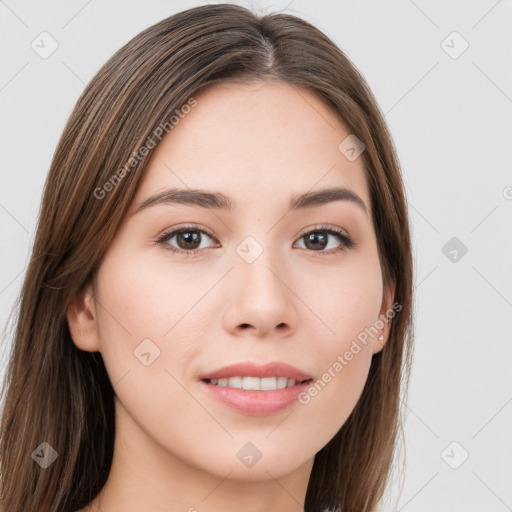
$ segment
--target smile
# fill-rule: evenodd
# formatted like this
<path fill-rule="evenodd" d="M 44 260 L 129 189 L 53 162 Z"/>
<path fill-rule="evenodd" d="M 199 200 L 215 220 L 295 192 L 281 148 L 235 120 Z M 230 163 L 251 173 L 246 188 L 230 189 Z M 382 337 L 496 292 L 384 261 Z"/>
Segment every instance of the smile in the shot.
<path fill-rule="evenodd" d="M 234 376 L 229 378 L 209 379 L 205 380 L 209 383 L 221 387 L 226 387 L 238 389 L 251 390 L 268 391 L 287 388 L 295 386 L 297 382 L 295 379 L 290 379 L 286 377 L 266 377 L 262 378 L 251 376 Z"/>

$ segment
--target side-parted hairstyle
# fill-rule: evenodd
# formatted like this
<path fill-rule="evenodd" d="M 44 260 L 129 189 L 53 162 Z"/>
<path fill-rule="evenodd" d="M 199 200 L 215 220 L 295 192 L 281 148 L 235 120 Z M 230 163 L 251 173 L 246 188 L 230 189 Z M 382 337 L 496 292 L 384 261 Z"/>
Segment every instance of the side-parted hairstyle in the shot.
<path fill-rule="evenodd" d="M 218 83 L 280 81 L 315 93 L 365 146 L 362 157 L 370 191 L 372 214 L 385 290 L 393 281 L 399 312 L 392 320 L 389 337 L 381 351 L 374 355 L 362 395 L 345 424 L 324 448 L 316 454 L 305 500 L 305 512 L 322 512 L 326 509 L 356 512 L 374 512 L 388 484 L 399 433 L 403 435 L 401 390 L 407 392 L 412 357 L 413 323 L 413 265 L 407 206 L 398 159 L 383 116 L 364 78 L 332 40 L 305 20 L 285 13 L 256 14 L 235 4 L 216 4 L 187 9 L 147 28 L 118 50 L 101 68 L 82 92 L 58 142 L 45 185 L 33 249 L 18 301 L 12 347 L 3 388 L 0 433 L 0 511 L 5 512 L 74 512 L 91 502 L 105 484 L 112 462 L 115 428 L 114 393 L 100 353 L 81 351 L 72 341 L 66 314 L 71 299 L 92 279 L 127 210 L 157 142 L 171 129 L 173 116 L 179 117 L 201 91 Z M 59 455 L 47 469 L 35 462 L 42 443 L 48 443 Z"/>

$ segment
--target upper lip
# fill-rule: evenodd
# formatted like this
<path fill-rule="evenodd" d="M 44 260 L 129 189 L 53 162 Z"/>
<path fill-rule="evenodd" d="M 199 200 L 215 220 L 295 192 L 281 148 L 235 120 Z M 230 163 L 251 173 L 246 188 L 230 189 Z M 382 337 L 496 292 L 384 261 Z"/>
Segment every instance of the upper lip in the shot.
<path fill-rule="evenodd" d="M 201 380 L 211 379 L 228 378 L 236 376 L 251 376 L 263 378 L 266 377 L 286 377 L 289 379 L 294 379 L 299 382 L 311 379 L 312 377 L 295 367 L 285 363 L 277 361 L 262 365 L 260 365 L 250 362 L 243 362 L 223 367 L 213 371 L 204 374 L 200 376 Z"/>

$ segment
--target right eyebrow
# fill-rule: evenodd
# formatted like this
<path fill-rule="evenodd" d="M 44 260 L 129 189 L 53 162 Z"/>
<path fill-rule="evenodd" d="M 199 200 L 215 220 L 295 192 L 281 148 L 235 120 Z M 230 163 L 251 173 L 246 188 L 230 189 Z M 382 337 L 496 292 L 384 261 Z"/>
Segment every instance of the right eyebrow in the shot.
<path fill-rule="evenodd" d="M 213 192 L 195 189 L 168 189 L 149 197 L 142 202 L 135 211 L 133 215 L 149 207 L 162 204 L 181 204 L 192 205 L 207 208 L 230 210 L 231 212 L 234 208 L 234 203 L 228 198 L 220 192 Z"/>

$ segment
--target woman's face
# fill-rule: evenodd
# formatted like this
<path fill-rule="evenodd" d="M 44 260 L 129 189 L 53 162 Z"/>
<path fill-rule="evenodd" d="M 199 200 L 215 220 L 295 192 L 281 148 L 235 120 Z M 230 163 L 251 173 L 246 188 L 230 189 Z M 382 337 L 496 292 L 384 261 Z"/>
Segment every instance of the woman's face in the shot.
<path fill-rule="evenodd" d="M 391 305 L 392 295 L 385 298 L 362 155 L 334 114 L 311 92 L 282 83 L 250 85 L 232 84 L 213 87 L 194 97 L 198 104 L 185 113 L 155 150 L 133 202 L 96 275 L 90 318 L 95 327 L 77 342 L 81 349 L 100 350 L 117 397 L 117 436 L 144 447 L 146 453 L 158 453 L 162 466 L 177 458 L 191 466 L 217 476 L 243 480 L 277 478 L 312 463 L 313 456 L 337 433 L 355 406 L 365 385 L 372 355 L 383 347 L 378 335 L 363 335 Z M 247 391 L 209 384 L 202 378 L 230 365 L 252 363 L 258 366 L 276 362 L 291 365 L 312 381 L 283 391 Z M 271 368 L 265 379 L 245 379 L 245 387 L 282 385 L 285 368 Z M 313 202 L 297 197 L 333 188 L 345 188 L 361 200 L 348 200 L 338 193 Z M 231 376 L 256 377 L 258 370 L 245 367 L 233 370 Z M 223 201 L 200 198 L 192 196 L 193 191 L 219 195 Z M 162 193 L 173 190 L 186 192 L 174 202 Z M 226 198 L 233 208 L 218 207 Z M 185 233 L 169 233 L 186 226 Z M 239 386 L 238 378 L 227 382 Z"/>

